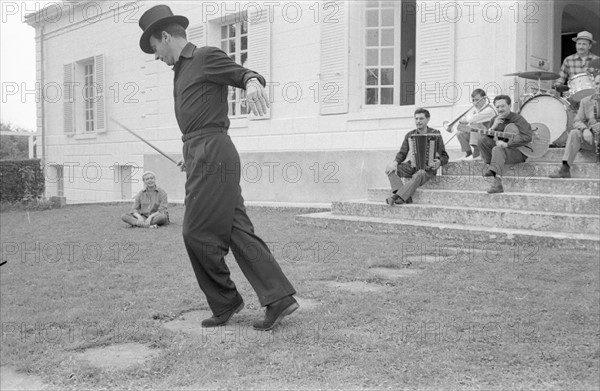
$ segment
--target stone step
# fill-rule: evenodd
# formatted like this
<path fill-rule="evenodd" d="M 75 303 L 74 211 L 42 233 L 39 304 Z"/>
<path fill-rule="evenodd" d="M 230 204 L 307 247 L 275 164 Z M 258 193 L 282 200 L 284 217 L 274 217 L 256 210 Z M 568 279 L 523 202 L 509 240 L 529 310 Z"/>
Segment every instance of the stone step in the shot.
<path fill-rule="evenodd" d="M 549 175 L 557 172 L 562 165 L 562 162 L 558 161 L 553 163 L 543 162 L 527 162 L 516 164 L 507 164 L 504 170 L 503 176 L 508 177 L 514 177 L 522 179 L 528 179 L 536 177 L 548 178 Z M 466 176 L 482 176 L 488 169 L 488 165 L 481 161 L 458 161 L 454 162 L 450 162 L 442 168 L 443 175 Z M 600 165 L 596 163 L 574 163 L 570 170 L 572 178 L 577 178 L 600 179 Z"/>
<path fill-rule="evenodd" d="M 590 215 L 600 215 L 600 196 L 559 195 L 526 193 L 503 193 L 495 195 L 493 199 L 493 204 L 489 194 L 484 191 L 446 190 L 425 189 L 421 188 L 412 196 L 414 203 L 421 204 L 446 206 L 445 205 L 476 208 L 488 208 L 492 206 L 495 208 L 550 212 L 581 214 Z M 383 202 L 390 194 L 390 189 L 368 189 L 368 202 Z"/>
<path fill-rule="evenodd" d="M 530 177 L 526 178 L 510 177 L 506 177 L 502 179 L 503 187 L 505 192 L 531 193 L 554 194 L 577 195 L 587 195 L 596 196 L 600 195 L 600 180 L 575 178 L 567 179 L 536 178 Z M 460 176 L 448 175 L 439 175 L 427 183 L 421 188 L 434 189 L 465 190 L 470 191 L 486 191 L 490 186 L 493 181 L 492 178 L 472 175 L 464 175 Z"/>
<path fill-rule="evenodd" d="M 322 212 L 295 216 L 296 224 L 335 229 L 384 233 L 389 233 L 397 235 L 399 239 L 412 240 L 417 237 L 427 241 L 452 241 L 474 243 L 488 243 L 509 244 L 515 246 L 534 246 L 535 249 L 548 248 L 594 250 L 598 251 L 600 247 L 600 238 L 598 234 L 586 234 L 528 230 L 524 229 L 513 229 L 433 222 L 419 221 L 402 221 L 390 218 L 335 215 L 330 212 Z"/>
<path fill-rule="evenodd" d="M 403 221 L 425 221 L 451 224 L 460 224 L 490 227 L 523 229 L 554 232 L 565 232 L 600 235 L 600 215 L 586 215 L 566 213 L 527 211 L 491 208 L 477 208 L 453 206 L 424 205 L 414 204 L 391 207 L 381 202 L 362 201 L 333 202 L 331 213 L 338 215 L 345 215 L 397 219 Z M 496 198 L 501 198 L 498 194 L 489 195 L 491 206 Z"/>
<path fill-rule="evenodd" d="M 527 162 L 561 162 L 564 154 L 565 148 L 551 148 L 544 156 L 537 158 L 529 158 Z M 581 150 L 576 156 L 575 160 L 575 164 L 580 163 L 595 163 L 597 158 L 595 151 Z"/>

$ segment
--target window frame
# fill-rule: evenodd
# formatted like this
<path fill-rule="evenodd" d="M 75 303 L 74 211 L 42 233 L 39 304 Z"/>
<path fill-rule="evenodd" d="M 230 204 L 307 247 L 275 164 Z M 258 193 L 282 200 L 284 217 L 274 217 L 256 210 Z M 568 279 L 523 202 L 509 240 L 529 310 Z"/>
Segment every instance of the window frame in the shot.
<path fill-rule="evenodd" d="M 360 108 L 368 110 L 377 109 L 384 109 L 388 107 L 405 107 L 401 105 L 401 87 L 400 72 L 401 60 L 400 56 L 401 48 L 401 2 L 379 1 L 378 7 L 369 7 L 367 2 L 361 11 L 360 20 L 362 21 L 361 32 L 362 36 L 361 55 L 361 89 Z M 388 49 L 393 48 L 391 69 L 394 69 L 392 74 L 393 80 L 392 84 L 386 85 L 380 84 L 381 74 L 379 71 L 377 88 L 374 88 L 372 84 L 367 84 L 367 73 L 368 69 L 374 69 L 391 68 L 388 65 L 382 65 L 381 57 L 382 49 Z M 368 30 L 375 30 L 372 26 L 368 26 L 368 11 L 378 10 L 378 18 L 377 31 L 381 32 L 382 28 L 394 30 L 392 34 L 394 40 L 393 45 L 381 46 L 381 33 L 378 34 L 379 39 L 378 46 L 368 46 L 367 39 Z M 382 21 L 383 9 L 390 9 L 394 9 L 392 29 L 386 26 L 382 26 Z M 381 104 L 381 87 L 386 88 L 392 88 L 392 103 L 386 104 Z M 367 89 L 376 89 L 378 92 L 378 104 L 367 104 Z M 378 59 L 376 66 L 367 65 L 368 61 L 368 51 L 377 49 Z M 387 3 L 392 5 L 387 7 L 381 7 Z"/>
<path fill-rule="evenodd" d="M 221 21 L 219 25 L 219 47 L 235 62 L 243 66 L 248 63 L 249 53 L 249 24 L 246 11 L 228 17 Z M 230 119 L 248 118 L 249 110 L 244 99 L 245 97 L 245 90 L 230 86 L 228 89 L 228 115 Z M 235 35 L 231 37 L 231 26 L 235 27 Z M 242 41 L 245 37 L 246 47 L 242 50 Z M 230 44 L 232 40 L 235 48 L 233 52 L 230 51 L 231 47 Z M 227 37 L 223 36 L 223 31 L 227 31 Z M 244 53 L 246 55 L 244 63 L 242 60 Z M 245 33 L 244 31 L 242 27 L 245 26 Z"/>

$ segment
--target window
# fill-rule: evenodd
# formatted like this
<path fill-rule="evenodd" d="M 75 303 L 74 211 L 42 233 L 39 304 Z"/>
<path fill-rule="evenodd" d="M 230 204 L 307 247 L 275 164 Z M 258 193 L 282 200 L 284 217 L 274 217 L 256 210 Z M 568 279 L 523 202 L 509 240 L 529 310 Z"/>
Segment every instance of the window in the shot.
<path fill-rule="evenodd" d="M 85 132 L 92 132 L 95 130 L 94 125 L 94 101 L 95 97 L 96 89 L 94 82 L 94 65 L 92 61 L 92 63 L 83 64 L 84 76 L 83 94 L 84 111 L 85 115 L 84 120 L 85 127 L 84 125 Z"/>
<path fill-rule="evenodd" d="M 104 58 L 102 54 L 94 57 L 72 63 L 64 64 L 63 69 L 65 91 L 64 98 L 64 108 L 63 112 L 64 118 L 64 131 L 66 134 L 91 135 L 106 131 L 105 124 L 104 68 Z"/>
<path fill-rule="evenodd" d="M 248 23 L 246 13 L 234 22 L 221 25 L 221 49 L 228 54 L 231 59 L 237 63 L 245 67 L 248 60 Z M 230 86 L 228 95 L 229 111 L 229 115 L 234 117 L 248 115 L 248 110 L 246 105 L 241 98 L 245 95 L 245 91 Z"/>
<path fill-rule="evenodd" d="M 397 8 L 394 2 L 388 1 L 369 1 L 365 10 L 366 27 L 365 32 L 365 105 L 391 105 L 398 101 L 398 90 L 399 68 L 396 60 L 399 49 L 399 40 L 396 36 L 398 31 L 395 15 Z"/>

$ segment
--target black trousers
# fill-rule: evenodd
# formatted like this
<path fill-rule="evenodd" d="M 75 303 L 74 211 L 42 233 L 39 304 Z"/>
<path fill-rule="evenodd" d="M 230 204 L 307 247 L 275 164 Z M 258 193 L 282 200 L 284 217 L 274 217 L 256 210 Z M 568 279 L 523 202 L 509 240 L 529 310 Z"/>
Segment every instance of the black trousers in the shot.
<path fill-rule="evenodd" d="M 213 131 L 188 140 L 184 143 L 183 152 L 187 178 L 186 183 L 185 208 L 183 224 L 183 240 L 198 282 L 214 315 L 218 316 L 239 305 L 242 299 L 230 277 L 230 272 L 224 259 L 230 248 L 240 268 L 257 294 L 262 307 L 268 305 L 282 298 L 296 293 L 267 246 L 254 232 L 252 223 L 247 215 L 241 193 L 240 180 L 241 172 L 239 155 L 229 136 L 225 133 Z"/>

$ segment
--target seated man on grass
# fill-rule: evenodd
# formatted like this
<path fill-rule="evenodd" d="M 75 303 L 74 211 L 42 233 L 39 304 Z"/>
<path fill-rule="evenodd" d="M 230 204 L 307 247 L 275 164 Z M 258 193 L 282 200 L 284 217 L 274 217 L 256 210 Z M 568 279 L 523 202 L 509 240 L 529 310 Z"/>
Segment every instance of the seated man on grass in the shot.
<path fill-rule="evenodd" d="M 123 214 L 121 218 L 132 227 L 153 228 L 169 223 L 169 217 L 167 209 L 168 204 L 167 193 L 156 185 L 156 181 L 155 174 L 151 171 L 147 171 L 143 174 L 142 179 L 146 187 L 138 193 L 135 198 L 132 212 Z"/>

